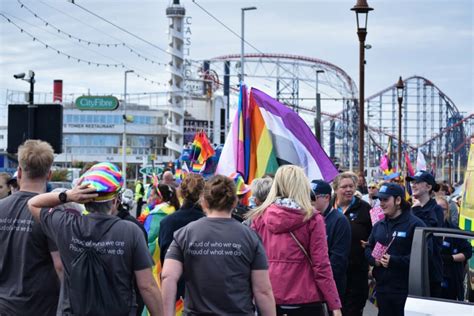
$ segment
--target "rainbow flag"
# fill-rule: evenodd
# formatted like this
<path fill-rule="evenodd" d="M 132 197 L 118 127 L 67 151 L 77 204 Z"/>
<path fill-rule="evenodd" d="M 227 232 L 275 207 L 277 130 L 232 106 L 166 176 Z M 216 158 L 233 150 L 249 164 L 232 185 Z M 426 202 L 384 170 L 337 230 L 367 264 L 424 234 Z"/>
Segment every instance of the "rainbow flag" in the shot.
<path fill-rule="evenodd" d="M 184 311 L 184 302 L 182 298 L 180 298 L 180 299 L 176 301 L 175 310 L 175 315 L 178 316 L 182 316 Z"/>
<path fill-rule="evenodd" d="M 175 172 L 175 179 L 176 181 L 180 181 L 182 180 L 182 176 L 183 174 L 181 169 L 176 169 Z"/>
<path fill-rule="evenodd" d="M 196 162 L 192 164 L 192 172 L 197 173 L 201 173 L 205 170 L 206 162 L 205 162 L 201 164 Z"/>
<path fill-rule="evenodd" d="M 294 164 L 302 167 L 310 179 L 323 179 L 329 182 L 339 173 L 314 136 L 311 130 L 298 114 L 259 90 L 252 88 L 248 97 L 246 88 L 243 84 L 240 91 L 239 107 L 224 146 L 215 173 L 228 176 L 236 171 L 242 174 L 246 183 L 250 183 L 254 179 L 262 176 L 266 173 L 275 173 L 278 167 L 285 164 Z"/>
<path fill-rule="evenodd" d="M 201 132 L 196 133 L 192 145 L 193 154 L 192 157 L 192 161 L 196 161 L 200 164 L 203 164 L 207 159 L 215 154 L 214 148 L 212 147 L 206 134 L 204 131 L 199 131 Z"/>

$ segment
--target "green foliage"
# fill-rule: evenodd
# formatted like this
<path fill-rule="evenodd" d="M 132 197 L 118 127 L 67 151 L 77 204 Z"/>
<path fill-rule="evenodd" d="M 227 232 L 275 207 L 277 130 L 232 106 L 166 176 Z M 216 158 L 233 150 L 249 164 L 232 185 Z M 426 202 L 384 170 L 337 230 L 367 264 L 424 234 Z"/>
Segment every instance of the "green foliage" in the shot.
<path fill-rule="evenodd" d="M 57 170 L 53 170 L 52 174 L 51 181 L 68 181 L 68 170 L 66 169 L 59 169 Z"/>

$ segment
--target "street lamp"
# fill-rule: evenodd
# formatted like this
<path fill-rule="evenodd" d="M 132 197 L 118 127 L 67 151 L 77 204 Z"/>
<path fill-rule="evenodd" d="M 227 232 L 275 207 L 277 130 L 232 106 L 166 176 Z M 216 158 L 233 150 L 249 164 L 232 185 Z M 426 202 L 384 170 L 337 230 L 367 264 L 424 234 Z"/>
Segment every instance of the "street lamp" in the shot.
<path fill-rule="evenodd" d="M 396 85 L 398 104 L 398 158 L 398 166 L 399 172 L 401 172 L 402 166 L 402 105 L 403 101 L 404 83 L 401 76 L 400 76 L 398 81 Z"/>
<path fill-rule="evenodd" d="M 316 70 L 316 99 L 315 128 L 315 135 L 317 140 L 320 144 L 322 147 L 321 138 L 321 103 L 320 94 L 318 89 L 319 83 L 319 74 L 326 72 L 323 70 Z"/>
<path fill-rule="evenodd" d="M 35 75 L 34 71 L 30 70 L 28 73 L 28 77 L 29 78 L 25 79 L 26 74 L 25 73 L 21 73 L 13 75 L 15 79 L 18 79 L 23 80 L 29 83 L 30 84 L 30 88 L 29 92 L 27 117 L 28 123 L 27 135 L 28 139 L 33 139 L 34 137 L 34 122 L 35 108 L 38 107 L 34 105 L 34 93 Z"/>
<path fill-rule="evenodd" d="M 365 41 L 367 33 L 367 27 L 368 13 L 374 9 L 369 7 L 366 0 L 357 0 L 356 5 L 350 10 L 355 11 L 356 15 L 357 27 L 357 32 L 359 40 L 359 87 L 359 175 L 364 175 L 364 104 L 364 83 L 365 45 Z"/>
<path fill-rule="evenodd" d="M 127 169 L 126 156 L 126 128 L 127 118 L 126 114 L 127 94 L 127 74 L 132 72 L 133 74 L 134 70 L 126 70 L 124 73 L 124 91 L 123 112 L 123 125 L 122 146 L 122 168 L 123 178 L 125 187 L 126 189 L 127 183 L 126 185 L 127 172 L 126 174 Z"/>
<path fill-rule="evenodd" d="M 243 82 L 244 80 L 244 41 L 245 43 L 244 36 L 244 25 L 245 15 L 245 11 L 256 10 L 257 8 L 253 6 L 254 7 L 249 7 L 241 8 L 241 70 L 240 81 Z"/>

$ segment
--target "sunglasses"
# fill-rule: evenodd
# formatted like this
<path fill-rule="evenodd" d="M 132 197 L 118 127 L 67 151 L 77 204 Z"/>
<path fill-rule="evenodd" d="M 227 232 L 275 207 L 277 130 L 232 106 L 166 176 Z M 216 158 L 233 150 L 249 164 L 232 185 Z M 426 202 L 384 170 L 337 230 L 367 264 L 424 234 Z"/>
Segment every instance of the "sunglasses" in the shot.
<path fill-rule="evenodd" d="M 372 186 L 367 187 L 370 189 L 376 189 L 378 187 Z"/>

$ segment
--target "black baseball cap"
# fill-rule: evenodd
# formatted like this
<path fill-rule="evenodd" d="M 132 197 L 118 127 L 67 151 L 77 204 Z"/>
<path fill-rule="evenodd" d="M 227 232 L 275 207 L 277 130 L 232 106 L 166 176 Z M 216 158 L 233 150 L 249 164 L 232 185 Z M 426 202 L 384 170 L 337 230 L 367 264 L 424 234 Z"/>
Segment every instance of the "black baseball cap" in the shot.
<path fill-rule="evenodd" d="M 391 196 L 395 197 L 399 197 L 398 196 L 403 198 L 405 196 L 405 192 L 403 187 L 395 183 L 384 183 L 380 188 L 378 193 L 376 194 L 375 198 L 387 198 Z"/>
<path fill-rule="evenodd" d="M 410 182 L 413 181 L 417 183 L 421 182 L 425 182 L 435 188 L 437 184 L 433 175 L 428 172 L 424 171 L 417 171 L 415 175 L 413 177 L 409 176 L 406 177 L 406 180 Z"/>
<path fill-rule="evenodd" d="M 313 180 L 310 185 L 311 185 L 312 194 L 313 193 L 316 195 L 331 195 L 332 191 L 332 189 L 330 185 L 326 182 L 322 180 Z"/>

